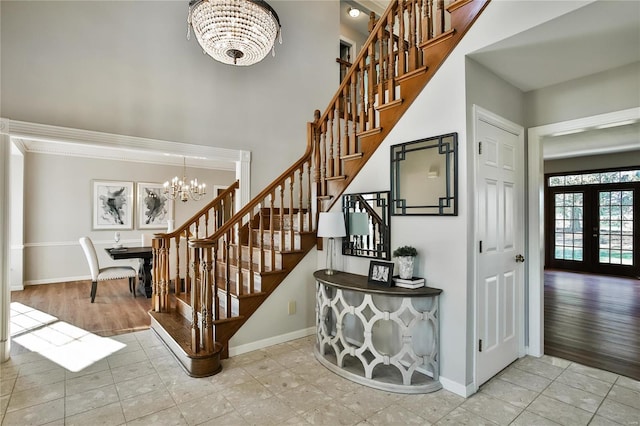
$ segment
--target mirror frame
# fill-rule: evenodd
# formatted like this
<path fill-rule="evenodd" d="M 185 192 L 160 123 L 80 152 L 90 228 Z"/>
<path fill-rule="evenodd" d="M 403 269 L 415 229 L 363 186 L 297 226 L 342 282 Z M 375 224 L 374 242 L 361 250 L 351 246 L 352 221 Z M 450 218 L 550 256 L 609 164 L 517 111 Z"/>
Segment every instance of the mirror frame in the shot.
<path fill-rule="evenodd" d="M 457 154 L 458 136 L 456 132 L 390 146 L 391 159 L 390 163 L 391 181 L 391 216 L 397 216 L 413 215 L 418 216 L 458 216 L 458 175 Z M 402 164 L 410 154 L 433 149 L 433 155 L 445 155 L 444 185 L 439 192 L 444 195 L 432 200 L 428 200 L 426 205 L 413 205 L 407 199 L 407 189 L 400 186 L 400 180 L 402 173 Z M 426 172 L 428 178 L 430 172 Z"/>
<path fill-rule="evenodd" d="M 389 205 L 390 201 L 390 191 L 375 191 L 371 192 L 346 194 L 342 195 L 343 210 L 347 236 L 343 238 L 342 247 L 342 251 L 343 255 L 385 260 L 391 260 L 391 251 L 390 238 L 391 234 L 390 213 Z M 355 246 L 358 242 L 359 236 L 351 235 L 351 226 L 349 218 L 349 213 L 362 212 L 367 213 L 369 218 L 372 217 L 371 213 L 377 214 L 373 221 L 379 222 L 381 226 L 376 230 L 373 231 L 375 235 L 370 235 L 374 248 L 357 249 Z M 375 212 L 371 212 L 372 208 L 357 208 L 357 204 L 362 202 L 366 200 L 367 204 L 375 203 L 375 208 L 381 208 L 381 214 L 379 215 Z M 364 198 L 368 196 L 372 196 L 369 198 Z"/>

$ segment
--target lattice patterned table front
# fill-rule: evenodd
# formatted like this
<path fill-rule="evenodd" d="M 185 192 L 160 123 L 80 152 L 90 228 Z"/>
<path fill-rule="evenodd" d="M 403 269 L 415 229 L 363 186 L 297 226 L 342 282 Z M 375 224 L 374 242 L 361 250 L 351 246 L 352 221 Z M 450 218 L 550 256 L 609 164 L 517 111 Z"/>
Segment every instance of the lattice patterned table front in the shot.
<path fill-rule="evenodd" d="M 316 279 L 316 312 L 317 342 L 315 350 L 316 358 L 333 372 L 358 383 L 388 391 L 403 393 L 426 393 L 440 389 L 438 349 L 439 342 L 438 299 L 441 290 L 427 287 L 411 290 L 396 288 L 388 288 L 368 284 L 366 277 L 342 272 L 329 276 L 318 270 L 314 275 Z"/>

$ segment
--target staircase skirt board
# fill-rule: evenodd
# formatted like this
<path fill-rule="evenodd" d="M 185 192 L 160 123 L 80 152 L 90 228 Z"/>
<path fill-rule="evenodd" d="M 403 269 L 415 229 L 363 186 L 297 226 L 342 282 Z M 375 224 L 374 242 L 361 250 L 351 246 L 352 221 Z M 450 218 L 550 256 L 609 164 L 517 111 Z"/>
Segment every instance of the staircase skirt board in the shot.
<path fill-rule="evenodd" d="M 194 353 L 189 349 L 190 345 L 190 331 L 184 328 L 186 320 L 177 314 L 173 313 L 157 313 L 150 311 L 151 323 L 151 328 L 174 356 L 187 374 L 192 377 L 205 377 L 217 374 L 221 371 L 222 365 L 220 361 L 223 350 L 223 346 L 216 342 L 212 353 Z M 185 338 L 188 343 L 184 344 Z"/>

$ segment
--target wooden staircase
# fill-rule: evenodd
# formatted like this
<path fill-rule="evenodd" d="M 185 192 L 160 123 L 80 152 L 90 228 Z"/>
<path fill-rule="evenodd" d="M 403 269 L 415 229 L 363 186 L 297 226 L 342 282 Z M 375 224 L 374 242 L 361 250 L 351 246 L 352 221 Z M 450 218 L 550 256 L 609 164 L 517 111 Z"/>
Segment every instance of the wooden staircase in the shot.
<path fill-rule="evenodd" d="M 442 0 L 393 0 L 373 28 L 360 53 L 354 61 L 325 112 L 316 111 L 313 122 L 307 124 L 307 149 L 302 157 L 239 211 L 233 212 L 236 183 L 173 233 L 157 234 L 154 239 L 153 302 L 151 326 L 178 358 L 188 374 L 197 377 L 211 375 L 221 370 L 220 359 L 228 358 L 228 341 L 316 244 L 317 213 L 330 209 L 425 86 L 486 6 L 489 0 L 456 0 L 445 8 Z"/>

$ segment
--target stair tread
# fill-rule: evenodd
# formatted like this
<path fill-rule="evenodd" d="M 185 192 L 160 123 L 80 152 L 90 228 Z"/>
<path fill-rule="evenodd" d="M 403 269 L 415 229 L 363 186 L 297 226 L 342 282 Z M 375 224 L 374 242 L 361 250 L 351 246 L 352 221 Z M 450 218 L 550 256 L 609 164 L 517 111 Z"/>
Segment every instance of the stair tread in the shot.
<path fill-rule="evenodd" d="M 207 358 L 211 357 L 211 353 L 201 352 L 194 352 L 191 348 L 191 323 L 177 312 L 169 312 L 159 313 L 151 310 L 149 313 L 157 323 L 161 325 L 186 354 L 189 358 Z M 218 343 L 216 345 L 217 352 L 222 352 L 222 346 Z"/>

